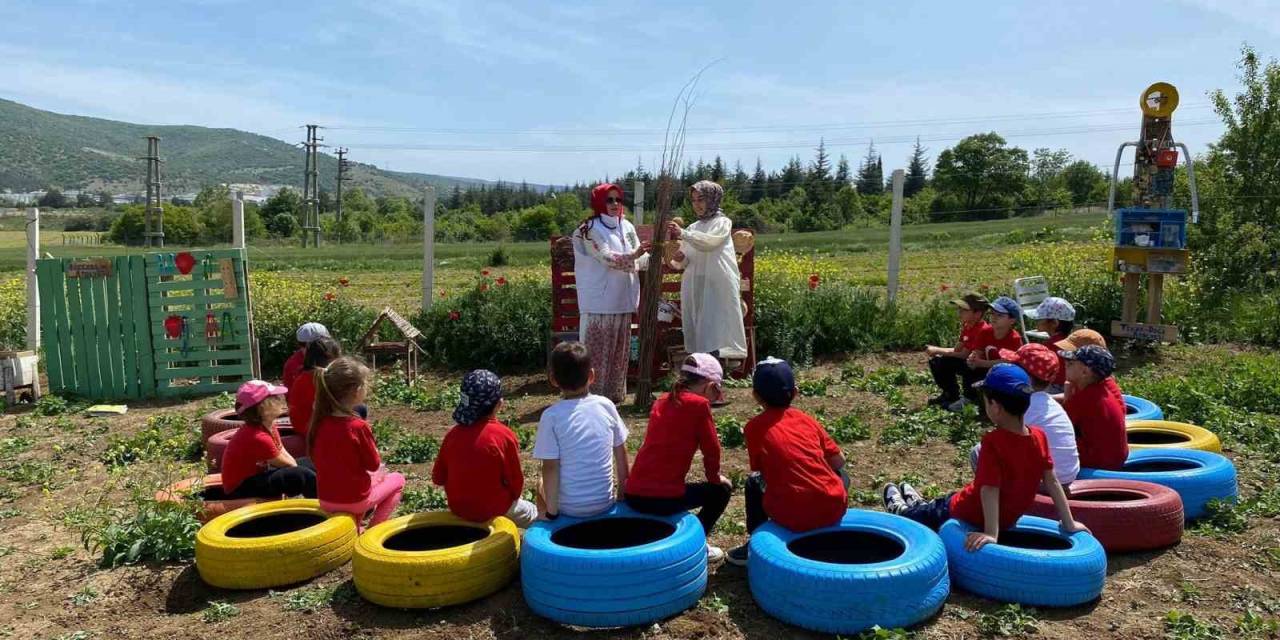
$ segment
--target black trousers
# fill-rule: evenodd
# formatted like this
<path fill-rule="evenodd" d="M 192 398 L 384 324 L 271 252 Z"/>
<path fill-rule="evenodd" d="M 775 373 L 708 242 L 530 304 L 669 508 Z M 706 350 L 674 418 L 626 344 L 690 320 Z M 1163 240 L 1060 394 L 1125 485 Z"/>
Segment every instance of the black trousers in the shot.
<path fill-rule="evenodd" d="M 977 391 L 971 386 L 985 377 L 986 369 L 971 369 L 964 359 L 942 356 L 935 356 L 929 359 L 929 368 L 935 382 L 945 397 L 953 401 L 959 400 L 962 396 L 977 404 L 978 396 Z"/>
<path fill-rule="evenodd" d="M 714 530 L 716 523 L 727 507 L 731 493 L 730 489 L 718 483 L 703 482 L 686 484 L 684 496 L 665 498 L 639 496 L 628 494 L 624 497 L 626 502 L 635 511 L 648 514 L 666 516 L 689 510 L 698 509 L 697 516 L 706 534 L 710 535 Z"/>
<path fill-rule="evenodd" d="M 300 496 L 307 498 L 316 498 L 316 471 L 311 461 L 306 457 L 297 459 L 297 467 L 273 468 L 245 479 L 229 497 L 234 498 Z"/>
<path fill-rule="evenodd" d="M 769 517 L 764 508 L 763 503 L 765 488 L 765 481 L 759 473 L 752 473 L 747 478 L 745 486 L 746 527 L 749 534 L 768 521 Z"/>

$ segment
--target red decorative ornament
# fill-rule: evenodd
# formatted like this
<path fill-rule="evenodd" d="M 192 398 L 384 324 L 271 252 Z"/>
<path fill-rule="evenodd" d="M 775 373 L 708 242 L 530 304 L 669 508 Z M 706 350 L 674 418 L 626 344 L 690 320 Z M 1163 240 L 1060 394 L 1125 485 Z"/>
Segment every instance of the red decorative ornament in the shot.
<path fill-rule="evenodd" d="M 194 256 L 189 252 L 183 252 L 176 255 L 175 262 L 176 266 L 180 273 L 185 275 L 190 274 L 196 263 Z"/>
<path fill-rule="evenodd" d="M 166 336 L 170 339 L 176 339 L 182 336 L 184 321 L 181 316 L 171 315 L 164 320 L 164 325 Z"/>

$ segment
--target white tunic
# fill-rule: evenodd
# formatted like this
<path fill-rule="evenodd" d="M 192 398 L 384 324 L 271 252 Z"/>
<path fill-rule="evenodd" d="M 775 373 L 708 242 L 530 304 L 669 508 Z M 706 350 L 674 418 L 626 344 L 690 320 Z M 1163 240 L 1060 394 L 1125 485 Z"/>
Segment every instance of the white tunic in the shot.
<path fill-rule="evenodd" d="M 625 219 L 602 216 L 593 221 L 585 237 L 575 231 L 573 235 L 575 284 L 580 314 L 630 314 L 636 311 L 639 299 L 639 281 L 636 272 L 647 265 L 648 255 L 642 255 L 638 260 L 631 257 L 640 244 L 634 226 Z M 606 224 L 613 225 L 614 229 L 607 228 Z"/>
<path fill-rule="evenodd" d="M 710 353 L 718 350 L 721 358 L 746 358 L 747 352 L 740 293 L 740 274 L 732 241 L 732 221 L 721 213 L 706 219 L 700 219 L 681 231 L 680 250 L 684 255 L 684 272 L 681 289 L 681 309 L 685 348 L 688 353 Z"/>

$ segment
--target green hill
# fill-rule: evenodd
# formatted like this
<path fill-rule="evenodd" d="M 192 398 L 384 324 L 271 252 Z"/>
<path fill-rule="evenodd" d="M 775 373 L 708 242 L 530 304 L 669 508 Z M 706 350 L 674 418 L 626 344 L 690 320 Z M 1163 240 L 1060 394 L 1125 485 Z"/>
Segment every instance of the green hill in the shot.
<path fill-rule="evenodd" d="M 237 130 L 187 126 L 142 125 L 45 111 L 0 98 L 0 189 L 26 191 L 52 186 L 64 189 L 105 189 L 109 191 L 142 191 L 145 178 L 145 162 L 138 159 L 146 151 L 146 135 L 161 136 L 162 175 L 165 195 L 198 190 L 202 186 L 219 183 L 251 183 L 301 186 L 304 166 L 304 152 L 292 144 L 273 138 Z M 353 163 L 351 186 L 361 186 L 374 195 L 417 195 L 423 186 L 433 185 L 442 190 L 451 190 L 456 183 L 463 186 L 486 184 L 483 180 L 424 174 L 383 171 L 371 165 Z M 319 170 L 321 187 L 333 191 L 338 159 L 321 153 Z"/>

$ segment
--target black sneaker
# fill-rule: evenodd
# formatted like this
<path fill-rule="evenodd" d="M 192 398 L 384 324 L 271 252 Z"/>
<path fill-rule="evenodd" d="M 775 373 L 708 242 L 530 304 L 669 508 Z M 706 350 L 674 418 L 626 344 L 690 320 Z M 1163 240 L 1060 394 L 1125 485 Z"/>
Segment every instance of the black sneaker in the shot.
<path fill-rule="evenodd" d="M 882 498 L 887 512 L 894 514 L 899 514 L 906 509 L 908 505 L 904 499 L 901 491 L 898 486 L 892 483 L 887 483 L 882 490 Z"/>
<path fill-rule="evenodd" d="M 924 501 L 924 499 L 915 488 L 904 482 L 899 487 L 907 507 L 909 507 Z"/>
<path fill-rule="evenodd" d="M 955 402 L 956 398 L 951 397 L 946 394 L 941 394 L 933 398 L 932 398 L 927 401 L 927 406 L 935 406 L 944 408 Z"/>
<path fill-rule="evenodd" d="M 726 554 L 726 562 L 732 565 L 740 567 L 746 567 L 749 553 L 748 546 L 744 545 L 729 550 Z"/>

